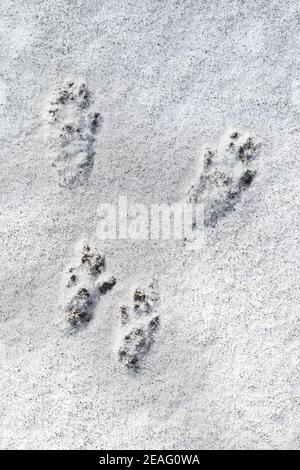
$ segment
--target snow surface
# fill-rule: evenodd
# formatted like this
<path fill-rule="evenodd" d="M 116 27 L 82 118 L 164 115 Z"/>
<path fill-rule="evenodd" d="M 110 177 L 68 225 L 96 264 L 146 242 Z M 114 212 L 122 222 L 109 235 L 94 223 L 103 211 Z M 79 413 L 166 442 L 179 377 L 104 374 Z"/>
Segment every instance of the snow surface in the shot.
<path fill-rule="evenodd" d="M 1 256 L 0 425 L 1 448 L 138 449 L 277 449 L 299 448 L 300 388 L 299 365 L 299 259 L 300 31 L 300 6 L 298 1 L 260 0 L 186 0 L 124 0 L 37 0 L 23 1 L 0 0 L 0 186 L 1 190 L 0 223 Z M 61 279 L 79 239 L 95 240 L 98 204 L 118 201 L 120 194 L 135 203 L 174 203 L 184 197 L 194 181 L 203 144 L 216 149 L 221 137 L 232 127 L 250 135 L 260 144 L 260 153 L 255 161 L 256 177 L 232 210 L 205 231 L 205 243 L 201 251 L 188 251 L 181 241 L 107 241 L 98 248 L 104 249 L 108 272 L 118 280 L 113 290 L 102 297 L 87 327 L 70 335 L 60 297 Z M 101 128 L 95 137 L 92 170 L 82 184 L 66 188 L 58 184 L 47 120 L 47 104 L 60 85 L 69 79 L 86 84 L 93 98 L 93 107 L 101 116 Z M 119 307 L 132 304 L 132 292 L 141 285 L 146 286 L 152 276 L 159 278 L 159 329 L 138 373 L 131 374 L 118 359 L 116 349 L 120 331 Z"/>

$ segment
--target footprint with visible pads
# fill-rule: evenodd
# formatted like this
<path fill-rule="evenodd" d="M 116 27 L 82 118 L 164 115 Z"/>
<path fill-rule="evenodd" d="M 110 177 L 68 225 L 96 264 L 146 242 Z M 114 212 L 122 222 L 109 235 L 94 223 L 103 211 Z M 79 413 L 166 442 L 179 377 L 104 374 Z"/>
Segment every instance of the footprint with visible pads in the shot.
<path fill-rule="evenodd" d="M 66 187 L 73 187 L 85 182 L 89 176 L 93 167 L 95 151 L 94 147 L 96 135 L 100 128 L 102 119 L 99 112 L 92 111 L 92 96 L 85 83 L 72 81 L 68 81 L 64 85 L 60 87 L 57 94 L 50 102 L 50 107 L 48 111 L 50 130 L 50 141 L 54 150 L 54 159 L 52 166 L 57 169 L 60 185 Z"/>
<path fill-rule="evenodd" d="M 129 370 L 137 372 L 155 339 L 155 335 L 159 326 L 160 319 L 159 315 L 156 311 L 157 304 L 159 300 L 157 280 L 152 280 L 146 289 L 136 288 L 133 295 L 133 306 L 130 308 L 124 305 L 120 307 L 118 316 L 121 329 L 118 350 L 118 355 L 119 359 Z"/>
<path fill-rule="evenodd" d="M 88 323 L 92 318 L 96 307 L 101 297 L 111 290 L 116 283 L 116 279 L 112 276 L 107 276 L 104 274 L 106 270 L 105 261 L 105 257 L 86 244 L 76 250 L 76 257 L 72 266 L 68 268 L 64 276 L 63 285 L 64 311 L 68 322 L 73 327 L 77 328 L 84 324 Z"/>
<path fill-rule="evenodd" d="M 258 153 L 261 144 L 255 144 L 252 138 L 248 135 L 235 130 L 225 135 L 218 148 L 214 150 L 206 148 L 203 156 L 204 160 L 201 174 L 197 179 L 196 183 L 190 189 L 188 198 L 190 203 L 202 203 L 204 207 L 205 218 L 204 219 L 205 225 L 215 225 L 219 218 L 224 217 L 229 211 L 233 210 L 235 206 L 240 199 L 243 192 L 251 185 L 256 173 L 253 163 Z"/>

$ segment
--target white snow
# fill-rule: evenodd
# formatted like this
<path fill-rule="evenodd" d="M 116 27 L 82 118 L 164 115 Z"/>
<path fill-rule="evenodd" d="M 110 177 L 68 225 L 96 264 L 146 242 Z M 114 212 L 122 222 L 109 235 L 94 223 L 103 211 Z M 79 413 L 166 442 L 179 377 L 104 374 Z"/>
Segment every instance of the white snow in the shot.
<path fill-rule="evenodd" d="M 111 0 L 46 0 L 22 2 L 0 1 L 0 237 L 1 321 L 0 446 L 4 449 L 91 449 L 211 449 L 299 449 L 299 307 L 300 303 L 299 274 L 299 149 L 300 141 L 299 68 L 300 9 L 298 1 L 186 0 L 145 0 L 136 2 Z M 261 148 L 255 162 L 256 177 L 232 210 L 212 226 L 205 227 L 205 244 L 199 251 L 189 251 L 181 241 L 153 241 L 113 240 L 102 244 L 109 273 L 118 281 L 112 290 L 100 299 L 89 325 L 72 335 L 68 331 L 60 294 L 61 278 L 69 263 L 74 243 L 86 236 L 88 240 L 95 238 L 98 206 L 102 203 L 116 203 L 121 195 L 136 203 L 175 203 L 185 198 L 201 163 L 201 148 L 208 143 L 214 150 L 229 127 L 248 133 Z M 93 108 L 101 113 L 101 128 L 95 137 L 93 168 L 81 184 L 74 187 L 60 187 L 53 169 L 53 148 L 48 136 L 44 116 L 46 99 L 56 93 L 58 85 L 70 79 L 85 83 L 93 97 Z M 132 304 L 132 290 L 145 285 L 157 273 L 159 277 L 159 328 L 137 374 L 129 374 L 114 350 L 119 332 L 118 307 Z"/>

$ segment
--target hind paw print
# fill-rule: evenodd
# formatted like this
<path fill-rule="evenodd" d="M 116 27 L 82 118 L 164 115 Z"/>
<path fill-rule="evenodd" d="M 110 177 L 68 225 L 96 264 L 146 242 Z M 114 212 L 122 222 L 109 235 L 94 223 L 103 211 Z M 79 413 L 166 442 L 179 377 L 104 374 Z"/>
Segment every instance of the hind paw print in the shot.
<path fill-rule="evenodd" d="M 101 117 L 99 112 L 93 112 L 90 110 L 92 103 L 91 94 L 85 83 L 76 84 L 75 81 L 69 81 L 59 89 L 57 96 L 50 102 L 49 117 L 49 122 L 52 136 L 51 141 L 55 151 L 55 156 L 52 166 L 56 168 L 59 176 L 59 183 L 61 186 L 70 187 L 83 183 L 89 176 L 93 167 L 95 153 L 94 148 L 97 133 L 101 125 Z"/>
<path fill-rule="evenodd" d="M 131 309 L 124 305 L 121 306 L 118 314 L 121 330 L 120 340 L 118 350 L 118 355 L 120 362 L 124 364 L 127 369 L 137 372 L 150 349 L 154 341 L 157 330 L 159 326 L 160 319 L 159 315 L 155 310 L 159 299 L 157 283 L 154 279 L 146 289 L 137 288 L 134 292 L 133 299 L 133 305 Z"/>
<path fill-rule="evenodd" d="M 64 282 L 64 297 L 67 301 L 64 309 L 66 317 L 72 327 L 78 327 L 83 324 L 88 322 L 92 319 L 96 307 L 101 297 L 111 290 L 116 283 L 116 279 L 112 276 L 105 276 L 106 269 L 104 256 L 93 250 L 88 245 L 84 245 L 77 255 L 74 265 L 76 266 L 68 268 Z"/>
<path fill-rule="evenodd" d="M 204 161 L 202 172 L 195 183 L 189 191 L 189 202 L 194 203 L 200 203 L 204 204 L 205 214 L 205 225 L 215 225 L 219 218 L 224 217 L 229 211 L 233 210 L 235 206 L 240 199 L 242 194 L 251 184 L 256 174 L 256 170 L 253 167 L 253 162 L 257 156 L 260 144 L 255 144 L 252 138 L 248 135 L 243 134 L 237 131 L 232 131 L 224 137 L 218 148 L 214 150 L 207 148 L 203 155 Z"/>

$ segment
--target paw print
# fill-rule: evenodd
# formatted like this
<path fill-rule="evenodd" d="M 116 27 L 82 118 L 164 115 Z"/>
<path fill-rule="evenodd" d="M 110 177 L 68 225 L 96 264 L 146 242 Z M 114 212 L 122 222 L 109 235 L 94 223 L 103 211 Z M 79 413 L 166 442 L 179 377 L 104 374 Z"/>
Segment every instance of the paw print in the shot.
<path fill-rule="evenodd" d="M 93 112 L 90 110 L 92 103 L 91 94 L 85 83 L 76 84 L 75 81 L 70 81 L 60 88 L 56 97 L 50 102 L 49 117 L 49 121 L 51 133 L 51 141 L 55 150 L 55 156 L 52 166 L 56 168 L 58 173 L 60 186 L 71 187 L 84 183 L 89 176 L 93 167 L 95 151 L 94 146 L 97 133 L 101 126 L 101 117 L 99 112 Z"/>
<path fill-rule="evenodd" d="M 121 306 L 118 315 L 121 331 L 118 352 L 118 356 L 120 361 L 128 370 L 137 372 L 150 349 L 154 341 L 156 333 L 158 329 L 160 321 L 160 317 L 156 310 L 157 304 L 159 299 L 157 282 L 153 279 L 146 289 L 137 288 L 134 292 L 133 297 L 133 306 L 130 308 L 124 305 Z"/>
<path fill-rule="evenodd" d="M 202 173 L 197 179 L 196 183 L 192 186 L 189 192 L 189 202 L 197 204 L 200 203 L 204 204 L 205 210 L 205 225 L 215 225 L 219 218 L 224 217 L 229 211 L 233 210 L 235 206 L 240 199 L 242 194 L 251 184 L 256 175 L 256 171 L 253 167 L 253 163 L 258 153 L 260 145 L 254 143 L 252 138 L 237 131 L 231 131 L 223 140 L 216 151 L 208 148 L 204 152 L 204 161 Z"/>
<path fill-rule="evenodd" d="M 79 254 L 79 259 L 76 263 L 75 267 L 70 267 L 67 271 L 64 282 L 64 296 L 67 300 L 64 308 L 67 320 L 72 327 L 78 327 L 83 324 L 88 322 L 92 319 L 96 307 L 101 297 L 111 290 L 116 283 L 116 279 L 112 276 L 104 276 L 106 270 L 105 261 L 105 257 L 94 250 L 88 245 L 84 245 Z"/>

